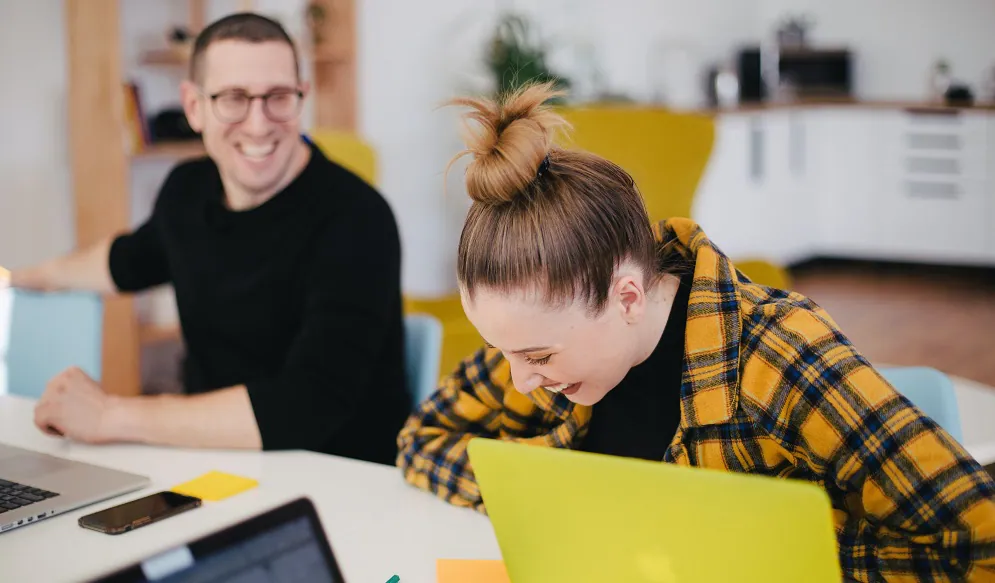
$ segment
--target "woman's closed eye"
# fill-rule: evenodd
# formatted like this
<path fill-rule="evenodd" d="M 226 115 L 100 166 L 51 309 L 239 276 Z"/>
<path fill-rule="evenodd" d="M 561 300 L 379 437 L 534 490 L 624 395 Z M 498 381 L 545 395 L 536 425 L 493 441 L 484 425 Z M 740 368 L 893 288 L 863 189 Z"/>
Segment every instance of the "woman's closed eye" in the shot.
<path fill-rule="evenodd" d="M 540 358 L 534 358 L 527 356 L 524 357 L 527 363 L 531 365 L 535 365 L 539 366 L 547 364 L 550 360 L 552 355 L 547 355 Z"/>

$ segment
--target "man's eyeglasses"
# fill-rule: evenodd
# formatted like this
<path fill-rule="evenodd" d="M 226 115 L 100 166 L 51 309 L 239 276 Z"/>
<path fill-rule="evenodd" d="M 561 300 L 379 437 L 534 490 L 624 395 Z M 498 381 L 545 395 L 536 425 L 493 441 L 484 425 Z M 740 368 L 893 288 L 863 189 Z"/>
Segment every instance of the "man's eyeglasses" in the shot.
<path fill-rule="evenodd" d="M 242 90 L 234 89 L 205 96 L 211 100 L 214 115 L 223 123 L 238 123 L 243 121 L 247 118 L 254 100 L 259 98 L 262 102 L 264 114 L 273 122 L 282 123 L 292 120 L 300 113 L 303 100 L 303 92 L 298 89 L 277 89 L 264 94 L 254 95 Z"/>

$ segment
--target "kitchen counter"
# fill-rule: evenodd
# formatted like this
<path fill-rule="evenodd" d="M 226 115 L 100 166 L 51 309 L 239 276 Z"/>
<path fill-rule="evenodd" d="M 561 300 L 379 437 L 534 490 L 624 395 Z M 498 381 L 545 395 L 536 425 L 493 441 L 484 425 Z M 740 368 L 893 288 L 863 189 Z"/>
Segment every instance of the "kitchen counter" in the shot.
<path fill-rule="evenodd" d="M 803 109 L 829 107 L 846 107 L 901 110 L 919 113 L 953 113 L 975 111 L 995 113 L 995 103 L 985 102 L 979 102 L 971 106 L 928 102 L 848 99 L 844 98 L 836 99 L 824 98 L 822 99 L 803 99 L 791 101 L 777 102 L 745 103 L 729 108 L 705 108 L 693 111 L 711 114 L 716 114 L 791 109 Z"/>
<path fill-rule="evenodd" d="M 662 105 L 633 102 L 595 102 L 571 105 L 572 108 L 620 108 L 643 109 L 666 109 L 672 111 L 695 114 L 716 115 L 799 109 L 803 110 L 831 107 L 847 107 L 873 109 L 900 110 L 918 113 L 949 113 L 972 112 L 995 113 L 995 102 L 978 102 L 971 106 L 961 105 L 952 105 L 922 101 L 874 100 L 867 100 L 851 98 L 803 98 L 790 101 L 749 102 L 726 108 L 703 107 L 699 108 L 672 108 Z"/>

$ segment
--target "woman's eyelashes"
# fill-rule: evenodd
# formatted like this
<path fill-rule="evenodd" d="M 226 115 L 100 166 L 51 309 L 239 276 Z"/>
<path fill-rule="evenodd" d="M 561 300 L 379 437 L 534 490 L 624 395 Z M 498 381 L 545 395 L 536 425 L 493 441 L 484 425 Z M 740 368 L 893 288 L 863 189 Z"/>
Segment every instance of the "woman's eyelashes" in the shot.
<path fill-rule="evenodd" d="M 539 366 L 547 364 L 550 360 L 552 355 L 551 354 L 540 358 L 533 358 L 528 356 L 524 356 L 524 358 L 528 364 L 532 365 Z M 494 349 L 495 347 L 490 343 L 485 341 L 485 344 L 488 349 Z"/>

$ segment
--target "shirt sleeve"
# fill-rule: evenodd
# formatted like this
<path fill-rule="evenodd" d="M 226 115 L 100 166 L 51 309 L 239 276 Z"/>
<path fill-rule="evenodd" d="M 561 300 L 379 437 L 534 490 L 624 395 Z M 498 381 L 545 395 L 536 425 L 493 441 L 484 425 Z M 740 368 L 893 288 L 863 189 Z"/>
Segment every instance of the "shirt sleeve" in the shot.
<path fill-rule="evenodd" d="M 119 292 L 136 292 L 167 283 L 172 280 L 164 244 L 162 230 L 164 201 L 176 184 L 177 178 L 177 170 L 173 170 L 169 175 L 161 188 L 152 212 L 143 224 L 131 232 L 116 237 L 111 245 L 108 258 L 111 277 Z"/>
<path fill-rule="evenodd" d="M 366 400 L 362 395 L 374 383 L 375 368 L 387 339 L 394 329 L 401 302 L 400 279 L 400 242 L 394 219 L 385 201 L 375 205 L 360 203 L 344 210 L 341 217 L 328 227 L 317 242 L 316 259 L 311 268 L 301 327 L 288 351 L 283 367 L 273 376 L 245 382 L 265 449 L 321 448 L 355 415 L 376 413 L 359 411 L 359 402 Z"/>
<path fill-rule="evenodd" d="M 791 453 L 802 472 L 826 486 L 837 503 L 837 530 L 842 570 L 847 577 L 861 581 L 995 580 L 995 484 L 985 470 L 946 432 L 888 384 L 837 331 L 828 316 L 820 310 L 792 309 L 781 312 L 760 337 L 764 359 L 775 378 L 751 377 L 755 386 L 784 386 L 771 401 L 760 423 Z"/>
<path fill-rule="evenodd" d="M 468 458 L 467 444 L 475 437 L 509 440 L 555 447 L 566 447 L 585 428 L 590 416 L 590 408 L 576 407 L 568 415 L 558 415 L 537 405 L 535 401 L 515 390 L 512 383 L 509 364 L 497 349 L 482 348 L 463 362 L 454 373 L 448 376 L 433 395 L 418 406 L 398 436 L 398 463 L 406 481 L 417 487 L 433 493 L 449 503 L 485 512 L 483 501 Z"/>

